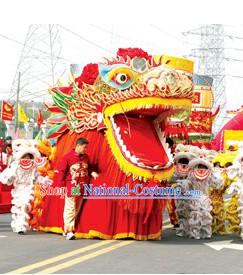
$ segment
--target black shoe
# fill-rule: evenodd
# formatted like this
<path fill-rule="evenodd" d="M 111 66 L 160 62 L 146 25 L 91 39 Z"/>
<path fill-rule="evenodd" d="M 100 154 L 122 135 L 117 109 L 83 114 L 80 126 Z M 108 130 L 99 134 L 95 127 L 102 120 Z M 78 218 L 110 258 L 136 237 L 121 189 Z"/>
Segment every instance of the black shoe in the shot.
<path fill-rule="evenodd" d="M 24 231 L 23 231 L 16 232 L 20 235 L 25 235 L 25 232 Z"/>
<path fill-rule="evenodd" d="M 179 224 L 175 224 L 173 227 L 173 229 L 175 229 L 179 228 Z"/>

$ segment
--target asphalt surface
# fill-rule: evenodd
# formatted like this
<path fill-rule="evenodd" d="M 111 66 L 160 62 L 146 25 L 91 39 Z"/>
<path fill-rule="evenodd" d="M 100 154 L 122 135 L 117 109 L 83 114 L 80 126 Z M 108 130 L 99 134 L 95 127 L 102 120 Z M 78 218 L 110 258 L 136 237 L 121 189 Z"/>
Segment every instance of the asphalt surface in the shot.
<path fill-rule="evenodd" d="M 243 273 L 243 242 L 237 235 L 219 236 L 214 236 L 209 240 L 194 240 L 177 237 L 174 230 L 170 228 L 169 222 L 166 221 L 166 228 L 163 232 L 162 241 L 136 241 L 130 240 L 116 241 L 94 240 L 81 240 L 67 241 L 60 235 L 35 232 L 28 232 L 27 236 L 18 235 L 12 232 L 10 226 L 10 220 L 11 218 L 9 214 L 0 214 L 0 272 L 39 273 L 37 272 L 48 273 L 178 273 L 182 274 L 189 273 Z"/>

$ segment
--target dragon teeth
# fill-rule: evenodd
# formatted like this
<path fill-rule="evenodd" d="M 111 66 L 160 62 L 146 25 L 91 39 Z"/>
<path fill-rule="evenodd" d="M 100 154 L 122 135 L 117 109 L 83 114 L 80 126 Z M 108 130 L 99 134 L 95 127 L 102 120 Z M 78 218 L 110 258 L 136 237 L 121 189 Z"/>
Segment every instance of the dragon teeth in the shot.
<path fill-rule="evenodd" d="M 118 142 L 120 147 L 122 151 L 126 157 L 128 159 L 133 163 L 143 168 L 151 169 L 155 170 L 169 167 L 173 161 L 173 157 L 171 153 L 171 149 L 169 148 L 169 144 L 166 143 L 166 138 L 164 133 L 159 126 L 159 123 L 156 121 L 154 121 L 156 131 L 158 135 L 162 145 L 166 152 L 169 159 L 169 163 L 165 166 L 167 167 L 161 167 L 160 165 L 156 165 L 153 167 L 148 166 L 146 165 L 142 162 L 135 156 L 131 154 L 131 152 L 127 149 L 126 145 L 125 145 L 120 133 L 121 128 L 116 124 L 114 119 L 112 116 L 110 119 Z M 126 133 L 124 134 L 127 134 L 127 129 L 126 131 L 125 129 Z"/>
<path fill-rule="evenodd" d="M 130 159 L 133 163 L 137 164 L 138 163 L 138 159 L 134 156 L 131 156 Z"/>
<path fill-rule="evenodd" d="M 116 134 L 119 134 L 120 132 L 120 127 L 116 127 L 115 130 Z"/>
<path fill-rule="evenodd" d="M 170 166 L 173 161 L 173 155 L 172 157 L 171 148 L 170 150 L 169 145 L 166 141 L 165 133 L 163 132 L 162 131 L 160 127 L 159 128 L 159 124 L 156 120 L 155 122 L 155 127 L 157 134 L 164 149 L 166 153 L 169 160 L 168 167 Z"/>
<path fill-rule="evenodd" d="M 138 162 L 137 165 L 141 167 L 146 167 L 146 165 L 142 162 Z"/>
<path fill-rule="evenodd" d="M 127 150 L 126 145 L 122 144 L 121 149 L 122 147 L 123 152 L 126 152 Z M 123 144 L 123 141 L 122 142 Z"/>
<path fill-rule="evenodd" d="M 129 158 L 131 157 L 131 153 L 127 150 L 125 151 L 125 155 L 128 159 Z"/>

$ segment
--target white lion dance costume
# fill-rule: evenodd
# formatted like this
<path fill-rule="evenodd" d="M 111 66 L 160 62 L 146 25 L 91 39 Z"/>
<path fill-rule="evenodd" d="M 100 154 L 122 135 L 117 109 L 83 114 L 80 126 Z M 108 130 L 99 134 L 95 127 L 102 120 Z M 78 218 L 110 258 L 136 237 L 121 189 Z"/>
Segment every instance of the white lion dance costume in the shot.
<path fill-rule="evenodd" d="M 175 171 L 173 176 L 171 180 L 172 183 L 176 183 L 176 186 L 180 188 L 182 193 L 183 194 L 189 190 L 188 182 L 186 180 L 187 177 L 189 172 L 189 163 L 192 159 L 196 157 L 197 149 L 197 147 L 186 145 L 178 144 L 175 150 L 174 164 L 175 162 Z M 176 200 L 176 212 L 178 219 L 179 223 L 179 227 L 177 230 L 177 235 L 180 236 L 186 236 L 188 229 L 188 223 L 187 214 L 190 203 L 189 200 L 183 199 L 178 199 L 180 200 Z"/>
<path fill-rule="evenodd" d="M 33 188 L 35 180 L 37 176 L 37 166 L 43 165 L 44 159 L 40 155 L 39 151 L 35 147 L 35 142 L 32 140 L 14 140 L 13 143 L 13 160 L 9 167 L 2 172 L 0 176 L 0 181 L 4 184 L 10 185 L 13 184 L 14 188 L 11 193 L 12 195 L 12 209 L 11 207 L 12 219 L 11 226 L 13 231 L 22 234 L 29 228 L 29 214 L 31 206 L 31 202 L 34 197 L 34 193 Z"/>
<path fill-rule="evenodd" d="M 212 211 L 211 201 L 209 197 L 209 187 L 218 188 L 222 184 L 223 180 L 215 176 L 213 172 L 213 168 L 211 164 L 207 158 L 208 151 L 188 146 L 188 156 L 190 150 L 193 156 L 186 167 L 187 171 L 187 175 L 184 179 L 180 179 L 176 181 L 178 187 L 180 187 L 182 191 L 182 195 L 188 196 L 188 198 L 182 199 L 177 199 L 177 209 L 179 220 L 180 227 L 177 231 L 177 236 L 186 236 L 192 238 L 198 239 L 203 238 L 210 238 L 212 234 L 212 220 L 211 209 Z M 197 190 L 201 193 L 194 198 L 190 198 L 193 192 Z M 178 168 L 175 169 L 178 171 Z M 176 166 L 178 165 L 176 162 Z"/>

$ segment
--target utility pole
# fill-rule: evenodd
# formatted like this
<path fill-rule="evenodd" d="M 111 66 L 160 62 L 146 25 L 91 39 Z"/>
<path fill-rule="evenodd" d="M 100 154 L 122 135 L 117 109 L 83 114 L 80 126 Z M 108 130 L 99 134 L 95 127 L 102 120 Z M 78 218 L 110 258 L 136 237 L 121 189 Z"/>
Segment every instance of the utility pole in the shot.
<path fill-rule="evenodd" d="M 32 105 L 32 116 L 34 122 L 35 119 L 35 104 L 33 100 L 31 101 Z"/>
<path fill-rule="evenodd" d="M 207 75 L 213 78 L 213 88 L 215 96 L 214 101 L 214 110 L 220 105 L 220 113 L 217 117 L 214 124 L 214 133 L 217 133 L 221 128 L 225 122 L 226 105 L 227 101 L 225 88 L 226 84 L 225 66 L 225 62 L 224 41 L 226 36 L 224 30 L 224 26 L 219 24 L 212 24 L 208 25 L 201 25 L 201 27 L 197 29 L 185 32 L 184 35 L 198 36 L 200 40 L 200 46 L 191 50 L 191 54 L 188 56 L 193 58 L 196 62 L 197 67 L 196 72 L 200 74 Z"/>
<path fill-rule="evenodd" d="M 16 101 L 16 110 L 15 114 L 16 120 L 15 130 L 16 132 L 19 127 L 19 119 L 18 115 L 19 101 L 20 85 L 21 72 L 18 72 L 18 82 L 17 89 L 16 98 L 17 96 Z"/>
<path fill-rule="evenodd" d="M 50 100 L 52 98 L 48 92 L 48 86 L 55 86 L 57 82 L 64 74 L 67 68 L 67 60 L 62 57 L 62 47 L 61 36 L 59 30 L 59 25 L 54 24 L 50 25 L 44 24 L 33 24 L 29 26 L 28 30 L 22 51 L 13 81 L 10 93 L 8 99 L 16 98 L 18 83 L 18 72 L 21 72 L 20 101 L 26 101 L 30 102 L 31 100 L 36 101 Z"/>

